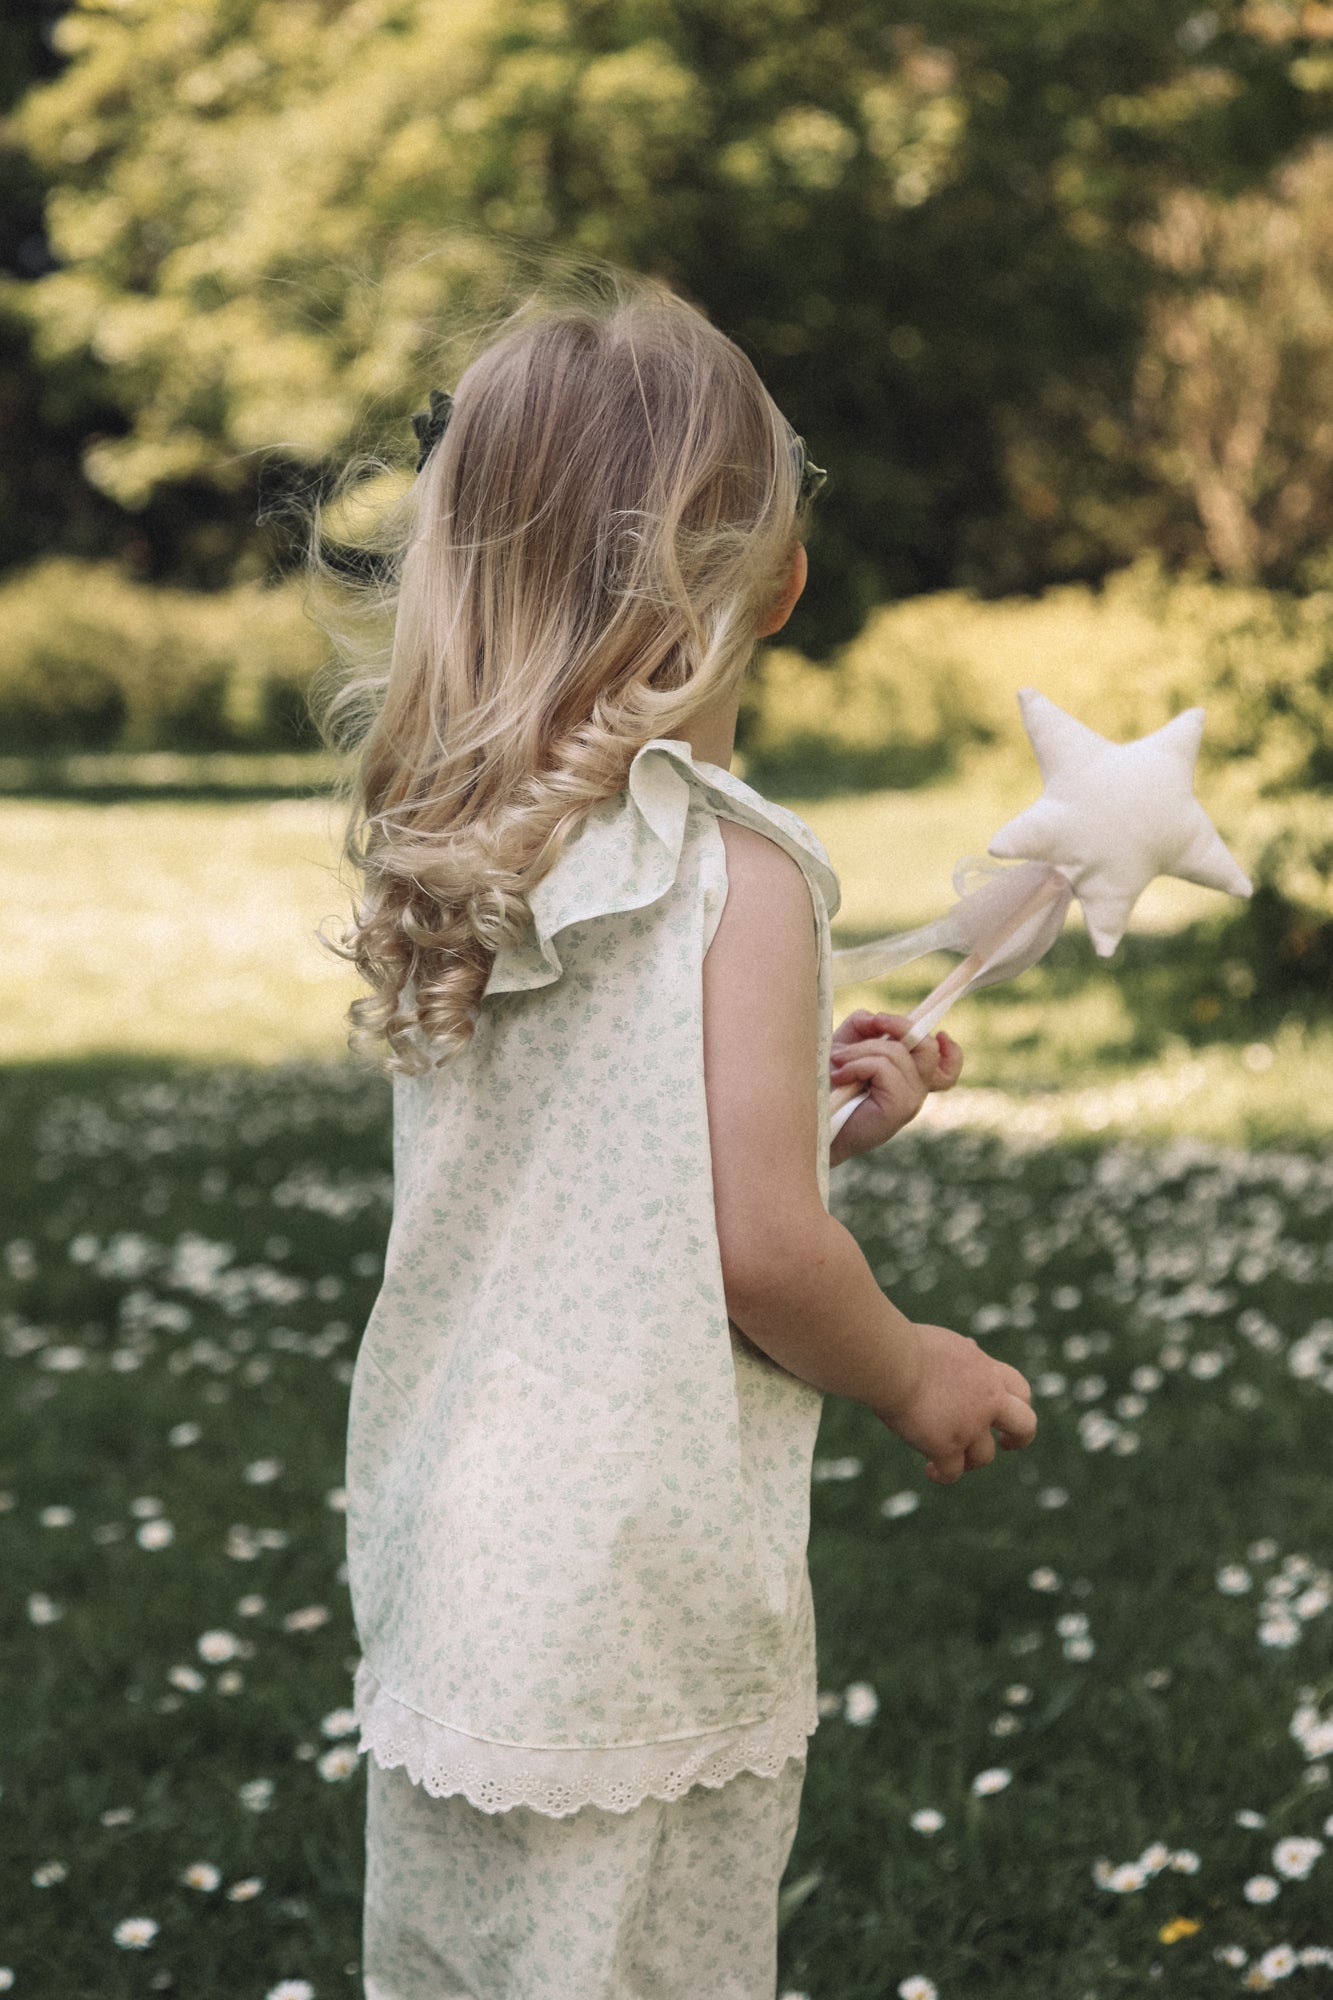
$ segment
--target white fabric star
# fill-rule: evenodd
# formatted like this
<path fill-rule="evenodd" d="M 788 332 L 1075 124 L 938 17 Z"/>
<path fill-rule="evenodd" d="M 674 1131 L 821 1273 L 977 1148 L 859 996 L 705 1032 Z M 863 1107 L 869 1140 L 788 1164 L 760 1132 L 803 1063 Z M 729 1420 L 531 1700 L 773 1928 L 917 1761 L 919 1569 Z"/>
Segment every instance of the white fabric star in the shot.
<path fill-rule="evenodd" d="M 1124 933 L 1135 901 L 1157 875 L 1171 875 L 1239 896 L 1249 896 L 1253 889 L 1193 792 L 1193 773 L 1203 729 L 1204 709 L 1190 708 L 1150 735 L 1119 745 L 1083 724 L 1033 688 L 1019 692 L 1022 719 L 1041 768 L 1043 796 L 999 830 L 988 851 L 997 858 L 1045 860 L 1063 869 L 1079 899 L 1098 955 L 1111 956 Z"/>

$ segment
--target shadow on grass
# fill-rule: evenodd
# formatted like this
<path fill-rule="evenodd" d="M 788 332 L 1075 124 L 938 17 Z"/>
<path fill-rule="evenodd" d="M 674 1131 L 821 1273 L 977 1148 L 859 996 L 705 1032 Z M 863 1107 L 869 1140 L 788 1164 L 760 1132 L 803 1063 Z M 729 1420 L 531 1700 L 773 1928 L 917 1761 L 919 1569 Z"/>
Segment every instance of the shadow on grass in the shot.
<path fill-rule="evenodd" d="M 324 752 L 296 750 L 270 753 L 153 751 L 145 752 L 74 752 L 0 758 L 0 799 L 96 804 L 162 802 L 238 802 L 284 798 L 314 799 L 329 795 L 335 775 L 335 761 Z"/>

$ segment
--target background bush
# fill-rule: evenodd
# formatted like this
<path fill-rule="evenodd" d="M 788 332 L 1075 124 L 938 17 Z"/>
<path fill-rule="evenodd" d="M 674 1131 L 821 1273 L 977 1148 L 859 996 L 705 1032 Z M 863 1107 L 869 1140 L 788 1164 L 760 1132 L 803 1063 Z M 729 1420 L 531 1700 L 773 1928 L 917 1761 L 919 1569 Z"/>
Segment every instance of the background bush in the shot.
<path fill-rule="evenodd" d="M 21 572 L 0 586 L 0 626 L 7 638 L 0 660 L 0 748 L 12 755 L 86 749 L 147 750 L 293 749 L 317 744 L 305 707 L 304 687 L 325 653 L 323 637 L 303 613 L 299 586 L 244 584 L 210 595 L 134 584 L 113 564 L 85 564 L 55 557 Z"/>
<path fill-rule="evenodd" d="M 1124 741 L 1159 727 L 1184 708 L 1203 702 L 1208 714 L 1197 782 L 1213 816 L 1262 892 L 1233 924 L 1229 947 L 1251 965 L 1257 986 L 1302 987 L 1333 996 L 1333 590 L 1294 595 L 1186 576 L 1173 579 L 1147 558 L 1095 586 L 1061 585 L 1033 598 L 986 602 L 965 592 L 937 593 L 880 609 L 826 670 L 782 648 L 768 654 L 746 694 L 738 737 L 750 782 L 809 797 L 866 784 L 900 785 L 956 772 L 976 755 L 1020 761 L 1038 783 L 1015 699 L 1029 683 L 1109 737 Z"/>

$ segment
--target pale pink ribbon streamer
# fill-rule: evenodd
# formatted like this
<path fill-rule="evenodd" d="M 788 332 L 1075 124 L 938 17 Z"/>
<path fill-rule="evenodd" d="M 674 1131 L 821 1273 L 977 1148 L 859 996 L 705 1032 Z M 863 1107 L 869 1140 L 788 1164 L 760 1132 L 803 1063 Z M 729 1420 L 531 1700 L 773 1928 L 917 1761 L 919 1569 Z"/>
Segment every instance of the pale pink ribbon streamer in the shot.
<path fill-rule="evenodd" d="M 952 881 L 960 899 L 942 919 L 917 929 L 832 953 L 833 985 L 878 978 L 890 970 L 938 950 L 960 953 L 962 961 L 909 1013 L 910 1032 L 902 1039 L 909 1050 L 931 1032 L 952 1004 L 967 993 L 1015 976 L 1040 960 L 1061 932 L 1073 893 L 1068 875 L 1054 863 L 1028 861 L 1008 868 L 971 857 L 956 867 Z M 830 1137 L 834 1137 L 869 1091 L 851 1083 L 831 1093 Z"/>

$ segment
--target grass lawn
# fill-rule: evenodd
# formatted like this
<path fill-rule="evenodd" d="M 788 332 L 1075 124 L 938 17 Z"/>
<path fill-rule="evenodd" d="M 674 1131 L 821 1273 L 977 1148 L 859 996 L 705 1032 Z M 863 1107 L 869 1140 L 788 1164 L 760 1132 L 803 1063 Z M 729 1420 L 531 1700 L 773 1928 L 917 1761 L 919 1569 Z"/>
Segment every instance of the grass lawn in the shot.
<path fill-rule="evenodd" d="M 1333 1542 L 1326 1495 L 1333 1359 L 1333 1157 L 1326 1140 L 1333 1034 L 1326 1021 L 1254 1002 L 1219 941 L 1221 898 L 1160 884 L 1110 967 L 1074 926 L 1040 969 L 957 1008 L 949 1024 L 969 1050 L 966 1086 L 932 1105 L 922 1130 L 834 1173 L 833 1205 L 906 1311 L 971 1331 L 1033 1377 L 1043 1420 L 1037 1445 L 946 1491 L 930 1487 L 915 1456 L 857 1405 L 827 1399 L 817 1458 L 811 1541 L 823 1707 L 782 1904 L 780 1992 L 816 2000 L 925 2000 L 1084 2000 L 1265 1990 L 1303 1950 L 1293 1992 L 1333 1993 Z M 311 935 L 346 914 L 332 809 L 313 800 L 26 800 L 0 803 L 7 859 L 0 1031 L 0 1557 L 8 1598 L 0 1841 L 9 1893 L 0 1922 L 0 1990 L 41 2000 L 121 2000 L 162 1991 L 204 2000 L 326 2000 L 357 1993 L 365 1777 L 347 1711 L 357 1648 L 344 1585 L 341 1486 L 350 1368 L 378 1280 L 391 1199 L 387 1086 L 342 1061 L 341 1013 L 357 984 Z M 996 765 L 992 783 L 802 804 L 844 883 L 835 946 L 925 919 L 947 902 L 949 868 L 1024 799 Z M 917 999 L 942 961 L 869 989 L 840 989 L 836 1011 Z"/>
<path fill-rule="evenodd" d="M 1333 1860 L 1286 1840 L 1333 1843 L 1333 1554 L 1327 1510 L 1333 1154 L 1173 1144 L 1023 1143 L 962 1129 L 904 1138 L 834 1174 L 834 1204 L 906 1310 L 970 1330 L 1031 1372 L 1043 1417 L 1037 1446 L 945 1491 L 929 1487 L 918 1459 L 859 1406 L 829 1398 L 818 1447 L 811 1547 L 823 1701 L 785 1893 L 781 1990 L 820 2000 L 880 2000 L 915 1975 L 951 1995 L 1016 2000 L 1231 1992 L 1274 1947 L 1333 1948 Z M 210 1067 L 124 1061 L 12 1067 L 2 1082 L 6 1240 L 0 1332 L 0 1553 L 10 1604 L 3 1664 L 6 1912 L 0 1947 L 16 1995 L 118 2000 L 158 1991 L 239 2000 L 356 1994 L 364 1791 L 347 1710 L 356 1647 L 343 1580 L 342 1458 L 350 1364 L 377 1282 L 391 1187 L 385 1087 L 342 1066 Z M 1331 1991 L 1329 1971 L 1308 1969 L 1297 1990 Z M 1255 1877 L 1277 1886 L 1272 1902 L 1246 1901 Z"/>

